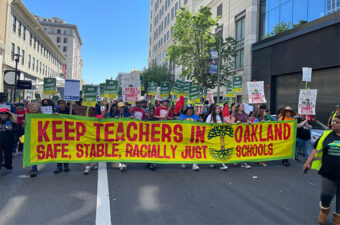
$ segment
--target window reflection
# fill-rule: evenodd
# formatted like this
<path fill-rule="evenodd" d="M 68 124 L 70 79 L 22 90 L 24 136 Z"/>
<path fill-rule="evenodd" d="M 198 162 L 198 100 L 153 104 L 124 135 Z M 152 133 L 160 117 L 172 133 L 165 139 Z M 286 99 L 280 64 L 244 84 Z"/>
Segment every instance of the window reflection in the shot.
<path fill-rule="evenodd" d="M 266 38 L 288 29 L 296 27 L 304 23 L 317 19 L 326 15 L 340 10 L 340 0 L 261 0 L 261 26 L 260 30 L 261 32 L 262 38 Z"/>

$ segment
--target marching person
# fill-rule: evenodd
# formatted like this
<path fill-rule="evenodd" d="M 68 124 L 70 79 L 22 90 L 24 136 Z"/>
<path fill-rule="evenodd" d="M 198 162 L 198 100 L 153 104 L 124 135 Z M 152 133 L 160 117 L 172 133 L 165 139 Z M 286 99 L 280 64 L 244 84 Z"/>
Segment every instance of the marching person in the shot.
<path fill-rule="evenodd" d="M 21 155 L 23 151 L 23 143 L 19 142 L 19 138 L 23 135 L 24 135 L 24 126 L 26 110 L 24 108 L 24 104 L 20 103 L 18 103 L 15 108 L 16 108 L 17 122 L 18 128 L 17 126 L 17 131 L 15 135 L 14 145 L 13 149 L 13 153 L 17 153 L 16 152 L 18 146 L 18 154 Z"/>
<path fill-rule="evenodd" d="M 337 107 L 336 108 L 334 112 L 333 110 L 328 120 L 328 126 L 331 130 L 332 125 L 331 123 L 337 115 L 340 115 L 340 104 L 339 104 L 335 106 Z"/>
<path fill-rule="evenodd" d="M 154 115 L 155 109 L 152 107 L 150 107 L 146 118 L 145 120 L 148 121 L 157 121 L 158 119 L 154 117 Z M 152 170 L 156 170 L 157 168 L 157 164 L 153 163 L 149 163 L 145 166 Z"/>
<path fill-rule="evenodd" d="M 231 117 L 231 123 L 247 123 L 248 121 L 248 116 L 245 112 L 244 109 L 244 104 L 242 103 L 237 103 L 239 104 L 235 104 L 232 110 L 233 111 Z M 241 167 L 244 168 L 249 169 L 252 167 L 249 164 L 245 163 L 241 163 Z M 233 164 L 236 165 L 238 164 Z"/>
<path fill-rule="evenodd" d="M 123 102 L 119 102 L 118 105 L 118 110 L 115 115 L 115 118 L 125 118 L 132 117 L 127 108 Z M 125 162 L 120 162 L 119 165 L 120 171 L 122 172 L 126 170 L 127 168 L 127 166 Z"/>
<path fill-rule="evenodd" d="M 16 118 L 14 114 L 10 112 L 8 108 L 1 108 L 0 111 L 0 168 L 1 170 L 3 159 L 3 155 L 4 157 L 4 165 L 7 170 L 7 172 L 12 172 L 12 155 L 13 147 L 14 141 L 13 143 L 15 133 L 17 129 L 17 127 Z"/>
<path fill-rule="evenodd" d="M 340 225 L 340 115 L 337 115 L 332 122 L 332 130 L 324 132 L 322 136 L 314 144 L 314 149 L 305 163 L 303 167 L 303 173 L 307 172 L 311 168 L 320 171 L 318 172 L 321 176 L 321 184 L 320 207 L 320 212 L 318 218 L 318 222 L 321 224 L 326 224 L 328 215 L 330 211 L 332 200 L 335 194 L 336 198 L 336 204 L 333 221 L 335 225 Z M 313 160 L 312 166 L 310 165 Z"/>
<path fill-rule="evenodd" d="M 190 105 L 189 106 L 188 105 L 182 115 L 177 119 L 180 120 L 184 120 L 188 121 L 199 122 L 200 119 L 199 118 L 194 112 L 194 107 Z M 199 167 L 196 163 L 192 165 L 192 169 L 196 171 L 200 170 L 199 169 Z M 182 164 L 182 168 L 185 169 L 186 167 L 186 165 L 184 164 Z"/>
<path fill-rule="evenodd" d="M 295 120 L 296 113 L 290 106 L 286 106 L 284 109 L 280 110 L 279 117 L 278 116 L 278 121 L 290 121 Z M 284 159 L 283 161 L 282 159 L 282 165 L 286 167 L 288 167 L 290 164 L 288 159 Z"/>
<path fill-rule="evenodd" d="M 118 111 L 118 107 L 117 103 L 112 103 L 110 110 L 109 108 L 108 110 L 105 114 L 104 112 L 104 118 L 114 118 Z M 109 107 L 109 104 L 107 104 L 107 107 Z"/>
<path fill-rule="evenodd" d="M 136 105 L 133 109 L 133 117 L 136 119 L 140 120 L 144 120 L 146 118 L 146 114 L 144 108 L 142 108 L 142 102 L 140 101 L 136 101 Z"/>
<path fill-rule="evenodd" d="M 163 98 L 162 102 L 161 100 L 161 105 L 156 108 L 154 116 L 160 120 L 170 120 L 174 118 L 174 117 L 172 109 L 169 109 L 169 102 L 168 98 Z"/>
<path fill-rule="evenodd" d="M 295 160 L 299 161 L 298 157 L 299 155 L 299 150 L 302 149 L 303 151 L 304 157 L 307 159 L 311 153 L 313 149 L 312 141 L 311 137 L 311 133 L 310 129 L 312 129 L 312 127 L 308 122 L 308 117 L 305 115 L 299 115 L 298 119 L 296 120 L 298 121 L 297 128 L 296 148 L 295 156 Z"/>
<path fill-rule="evenodd" d="M 254 119 L 252 123 L 256 123 L 260 122 L 267 121 L 267 115 L 266 110 L 260 107 L 257 113 L 255 118 Z M 259 162 L 258 164 L 264 167 L 268 167 L 267 166 L 266 162 Z"/>
<path fill-rule="evenodd" d="M 58 108 L 56 112 L 56 114 L 70 114 L 70 107 L 69 109 L 66 105 L 66 102 L 63 100 L 59 100 L 58 103 Z M 65 172 L 69 172 L 69 163 L 57 163 L 57 167 L 54 171 L 55 174 L 57 174 L 63 171 Z M 75 113 L 72 109 L 72 115 L 75 115 Z"/>
<path fill-rule="evenodd" d="M 97 110 L 93 107 L 90 107 L 89 110 L 88 117 L 92 117 L 100 119 L 103 119 L 103 116 L 101 114 L 97 114 L 96 111 Z M 83 172 L 84 175 L 86 175 L 90 174 L 91 168 L 91 163 L 86 163 L 85 166 L 85 170 Z M 94 169 L 96 170 L 98 167 L 98 163 L 94 163 L 92 164 Z"/>
<path fill-rule="evenodd" d="M 37 102 L 36 102 L 32 104 L 29 110 L 29 113 L 41 114 L 42 113 L 41 109 L 41 105 Z M 30 172 L 29 170 L 30 176 L 31 177 L 36 177 L 37 175 L 37 165 L 33 165 L 31 168 Z"/>
<path fill-rule="evenodd" d="M 213 107 L 211 114 L 209 114 L 206 120 L 206 123 L 222 123 L 223 117 L 223 115 L 220 106 L 216 105 L 214 105 L 214 109 Z M 220 167 L 221 170 L 227 170 L 228 168 L 228 166 L 223 163 L 222 163 Z M 209 166 L 212 168 L 214 168 L 214 165 L 212 164 Z"/>

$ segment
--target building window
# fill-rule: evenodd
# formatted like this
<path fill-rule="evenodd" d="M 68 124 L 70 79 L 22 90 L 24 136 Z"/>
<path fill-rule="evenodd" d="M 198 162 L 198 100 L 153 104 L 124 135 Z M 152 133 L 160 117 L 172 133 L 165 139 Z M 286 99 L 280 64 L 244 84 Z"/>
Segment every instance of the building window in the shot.
<path fill-rule="evenodd" d="M 41 75 L 41 68 L 42 70 L 41 66 L 42 68 L 42 63 L 40 61 L 39 72 Z"/>
<path fill-rule="evenodd" d="M 173 20 L 175 16 L 175 12 L 174 7 L 172 7 L 171 12 L 171 20 Z"/>
<path fill-rule="evenodd" d="M 18 21 L 18 36 L 21 37 L 21 21 Z"/>
<path fill-rule="evenodd" d="M 39 62 L 37 58 L 36 68 L 36 72 L 38 72 L 38 70 Z"/>
<path fill-rule="evenodd" d="M 36 38 L 34 37 L 33 46 L 34 50 L 36 47 Z"/>
<path fill-rule="evenodd" d="M 57 34 L 61 34 L 61 29 L 57 29 Z"/>
<path fill-rule="evenodd" d="M 20 48 L 21 47 L 17 46 L 17 52 L 16 50 L 17 54 L 18 56 L 19 54 L 19 58 L 17 59 L 19 59 L 18 63 L 20 60 Z"/>
<path fill-rule="evenodd" d="M 236 50 L 235 65 L 235 69 L 240 69 L 244 67 L 244 46 L 245 28 L 245 18 L 244 16 L 242 17 L 236 21 L 236 38 L 235 38 L 237 42 Z"/>
<path fill-rule="evenodd" d="M 64 32 L 65 36 L 67 34 L 67 30 L 65 28 Z"/>
<path fill-rule="evenodd" d="M 236 51 L 235 64 L 235 69 L 240 69 L 244 67 L 244 49 L 241 49 Z"/>
<path fill-rule="evenodd" d="M 67 52 L 67 46 L 64 46 L 63 48 L 63 52 Z"/>
<path fill-rule="evenodd" d="M 32 39 L 33 37 L 31 32 L 30 31 L 30 36 L 29 43 L 30 41 L 30 46 L 32 46 Z"/>
<path fill-rule="evenodd" d="M 23 26 L 23 40 L 26 40 L 26 28 L 27 27 Z"/>
<path fill-rule="evenodd" d="M 63 42 L 66 43 L 67 43 L 67 38 L 65 36 Z"/>
<path fill-rule="evenodd" d="M 184 4 L 185 6 L 188 2 L 188 0 L 184 0 Z"/>
<path fill-rule="evenodd" d="M 217 17 L 222 17 L 222 2 L 217 8 Z"/>
<path fill-rule="evenodd" d="M 29 55 L 28 58 L 28 67 L 30 70 L 31 64 L 31 55 Z"/>
<path fill-rule="evenodd" d="M 23 66 L 25 62 L 25 52 L 22 48 L 22 52 L 21 57 L 22 61 L 21 62 Z"/>
<path fill-rule="evenodd" d="M 15 49 L 15 45 L 13 42 L 11 45 L 11 59 L 14 60 Z"/>
<path fill-rule="evenodd" d="M 32 67 L 33 71 L 35 67 L 35 57 L 33 57 Z"/>
<path fill-rule="evenodd" d="M 12 29 L 12 30 L 15 34 L 16 30 L 16 18 L 17 17 L 13 16 Z"/>
<path fill-rule="evenodd" d="M 40 44 L 39 40 L 38 42 L 37 40 L 37 50 L 39 53 Z"/>
<path fill-rule="evenodd" d="M 57 43 L 60 43 L 61 42 L 61 38 L 59 37 L 57 37 Z"/>
<path fill-rule="evenodd" d="M 245 17 L 242 18 L 236 21 L 236 40 L 239 41 L 244 40 L 245 32 Z"/>

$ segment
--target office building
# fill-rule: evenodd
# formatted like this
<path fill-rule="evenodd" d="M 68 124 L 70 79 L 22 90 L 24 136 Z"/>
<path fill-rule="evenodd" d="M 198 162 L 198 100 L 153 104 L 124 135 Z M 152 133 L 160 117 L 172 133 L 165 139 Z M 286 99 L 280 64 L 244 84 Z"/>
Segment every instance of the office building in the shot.
<path fill-rule="evenodd" d="M 66 74 L 65 78 L 68 79 L 82 80 L 82 67 L 83 63 L 81 57 L 81 50 L 82 42 L 79 31 L 76 25 L 72 24 L 68 24 L 63 20 L 54 17 L 50 18 L 43 18 L 35 15 L 36 18 L 57 46 L 62 51 L 66 58 Z"/>
<path fill-rule="evenodd" d="M 59 77 L 62 72 L 62 68 L 65 60 L 65 56 L 57 47 L 41 25 L 37 21 L 22 2 L 21 0 L 2 0 L 0 4 L 0 10 L 1 12 L 0 21 L 0 47 L 4 39 L 5 53 L 3 57 L 1 74 L 0 91 L 7 92 L 10 100 L 14 92 L 14 85 L 9 84 L 3 79 L 6 71 L 15 71 L 16 61 L 18 61 L 17 65 L 20 75 L 20 80 L 31 80 L 33 85 L 33 90 L 17 90 L 16 97 L 20 96 L 20 99 L 27 98 L 33 99 L 35 91 L 42 90 L 35 84 L 42 83 L 44 77 Z M 3 32 L 5 26 L 5 36 Z M 1 18 L 6 18 L 3 21 Z"/>

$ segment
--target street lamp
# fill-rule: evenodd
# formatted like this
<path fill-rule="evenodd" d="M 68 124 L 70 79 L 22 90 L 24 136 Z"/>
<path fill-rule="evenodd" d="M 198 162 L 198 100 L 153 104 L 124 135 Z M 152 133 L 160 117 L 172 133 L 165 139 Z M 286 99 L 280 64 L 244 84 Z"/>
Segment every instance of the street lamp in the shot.
<path fill-rule="evenodd" d="M 16 92 L 17 86 L 18 70 L 18 63 L 20 58 L 20 54 L 18 53 L 16 54 L 14 54 L 15 60 L 15 83 L 13 97 L 13 102 L 17 101 L 16 100 Z"/>
<path fill-rule="evenodd" d="M 221 44 L 222 38 L 222 37 L 217 35 L 215 32 L 215 34 L 208 31 L 204 31 L 206 32 L 215 37 L 215 40 L 218 39 L 218 54 L 219 58 L 218 63 L 218 78 L 217 95 L 217 102 L 216 102 L 218 105 L 220 98 L 220 83 L 221 67 L 221 63 L 222 59 L 221 54 L 221 48 L 222 42 Z M 202 29 L 195 29 L 195 31 L 203 31 Z"/>

